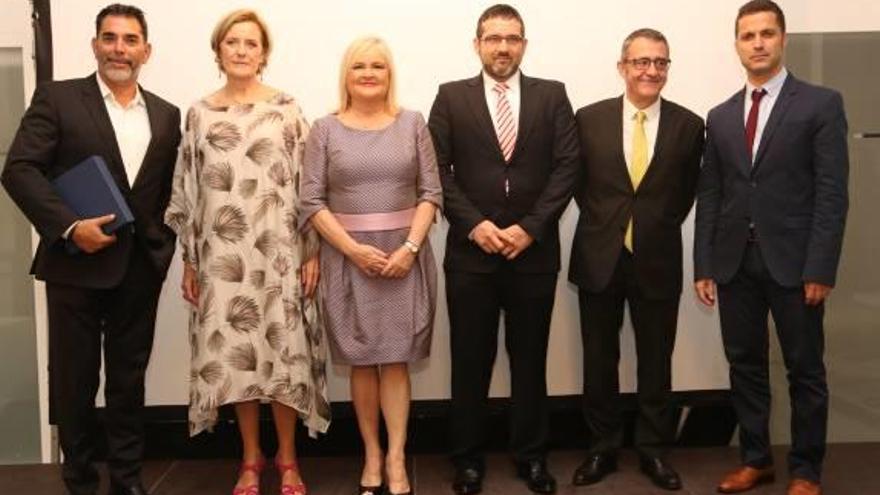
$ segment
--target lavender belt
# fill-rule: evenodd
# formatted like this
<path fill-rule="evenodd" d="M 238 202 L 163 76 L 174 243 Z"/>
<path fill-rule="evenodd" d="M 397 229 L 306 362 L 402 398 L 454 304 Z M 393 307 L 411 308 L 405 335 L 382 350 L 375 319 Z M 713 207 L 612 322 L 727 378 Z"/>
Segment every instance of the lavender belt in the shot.
<path fill-rule="evenodd" d="M 410 227 L 416 208 L 409 208 L 409 209 L 390 212 L 359 214 L 350 214 L 334 213 L 333 215 L 345 230 L 359 232 L 395 230 Z"/>

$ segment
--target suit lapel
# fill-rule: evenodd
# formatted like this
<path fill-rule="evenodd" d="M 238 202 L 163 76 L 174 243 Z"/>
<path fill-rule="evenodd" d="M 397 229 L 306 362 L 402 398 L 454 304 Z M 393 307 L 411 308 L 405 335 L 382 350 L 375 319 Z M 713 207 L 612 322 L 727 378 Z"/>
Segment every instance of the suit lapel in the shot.
<path fill-rule="evenodd" d="M 662 166 L 665 151 L 673 138 L 675 137 L 669 129 L 674 126 L 674 115 L 672 110 L 665 100 L 661 99 L 660 112 L 657 133 L 655 140 L 653 153 L 650 163 L 642 180 L 640 186 L 650 180 L 652 176 L 656 175 L 655 169 Z"/>
<path fill-rule="evenodd" d="M 761 160 L 766 153 L 767 148 L 782 120 L 796 92 L 796 86 L 793 76 L 789 74 L 780 91 L 779 98 L 774 105 L 768 120 L 764 128 L 754 162 L 753 169 L 757 169 L 761 162 Z"/>
<path fill-rule="evenodd" d="M 743 88 L 732 97 L 728 102 L 723 115 L 725 116 L 724 121 L 725 125 L 729 125 L 731 129 L 729 134 L 733 140 L 732 149 L 736 150 L 735 160 L 738 170 L 742 173 L 747 176 L 751 175 L 752 163 L 751 157 L 746 145 L 745 128 L 745 115 L 744 100 L 745 88 Z M 723 135 L 729 135 L 725 131 Z"/>
<path fill-rule="evenodd" d="M 536 114 L 539 103 L 539 95 L 536 90 L 537 81 L 520 73 L 520 104 L 516 143 L 511 161 L 521 147 L 521 144 L 526 142 L 529 134 L 533 128 L 536 118 Z"/>
<path fill-rule="evenodd" d="M 613 157 L 614 155 L 613 170 L 614 179 L 630 191 L 634 192 L 631 179 L 625 158 L 623 140 L 623 95 L 614 101 L 608 108 L 610 113 L 605 120 L 610 123 L 609 130 L 611 137 L 608 142 L 614 144 Z"/>
<path fill-rule="evenodd" d="M 155 144 L 161 128 L 159 114 L 158 105 L 154 99 L 153 95 L 139 88 L 144 99 L 147 110 L 151 135 L 144 157 L 134 181 L 132 184 L 132 188 L 136 187 L 141 179 L 144 175 L 146 170 L 151 162 L 152 154 L 155 148 Z"/>
<path fill-rule="evenodd" d="M 485 137 L 501 158 L 503 161 L 503 156 L 491 116 L 487 104 L 482 76 L 482 74 L 474 78 L 467 81 L 468 90 L 467 94 L 468 104 L 476 119 L 478 128 L 485 132 Z"/>
<path fill-rule="evenodd" d="M 101 145 L 104 150 L 102 155 L 108 166 L 110 172 L 120 187 L 125 191 L 130 191 L 130 188 L 114 131 L 102 96 L 96 79 L 98 74 L 94 74 L 85 80 L 82 93 L 84 103 L 98 131 Z"/>

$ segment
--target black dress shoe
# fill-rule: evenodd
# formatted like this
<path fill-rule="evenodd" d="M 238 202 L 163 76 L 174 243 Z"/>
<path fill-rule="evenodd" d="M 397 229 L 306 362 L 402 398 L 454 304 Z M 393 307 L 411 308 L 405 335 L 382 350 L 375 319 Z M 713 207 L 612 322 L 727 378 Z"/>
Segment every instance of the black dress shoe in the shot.
<path fill-rule="evenodd" d="M 111 486 L 110 495 L 148 495 L 148 492 L 142 485 L 139 484 L 128 487 Z"/>
<path fill-rule="evenodd" d="M 521 479 L 525 480 L 528 487 L 532 492 L 547 494 L 556 492 L 556 480 L 550 473 L 547 468 L 545 459 L 538 459 L 525 462 L 517 463 L 517 474 Z"/>
<path fill-rule="evenodd" d="M 456 467 L 455 477 L 452 486 L 453 491 L 458 495 L 473 495 L 481 492 L 482 488 L 482 482 L 483 474 L 482 470 L 472 466 L 462 467 Z"/>
<path fill-rule="evenodd" d="M 646 474 L 657 487 L 668 490 L 678 490 L 682 488 L 682 482 L 677 472 L 663 460 L 658 457 L 646 457 L 642 456 L 640 459 L 640 468 L 643 473 Z"/>
<path fill-rule="evenodd" d="M 578 486 L 594 484 L 600 481 L 609 474 L 617 470 L 617 461 L 615 455 L 604 453 L 590 455 L 574 472 L 572 483 Z"/>

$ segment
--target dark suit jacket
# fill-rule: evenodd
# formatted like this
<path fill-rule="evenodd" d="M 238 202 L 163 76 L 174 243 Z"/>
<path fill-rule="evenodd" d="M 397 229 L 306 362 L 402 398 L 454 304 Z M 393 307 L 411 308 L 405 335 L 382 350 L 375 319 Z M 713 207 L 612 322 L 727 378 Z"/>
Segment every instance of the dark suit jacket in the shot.
<path fill-rule="evenodd" d="M 2 183 L 12 198 L 35 227 L 41 238 L 31 270 L 39 280 L 88 288 L 106 288 L 116 286 L 123 278 L 136 243 L 146 253 L 157 273 L 163 278 L 174 252 L 174 234 L 162 221 L 170 196 L 170 188 L 180 135 L 180 114 L 178 108 L 147 91 L 141 90 L 147 107 L 152 136 L 136 180 L 129 184 L 110 120 L 94 74 L 86 78 L 44 83 L 37 88 L 10 149 L 2 176 Z M 129 229 L 119 229 L 115 244 L 94 254 L 67 254 L 62 233 L 78 218 L 53 191 L 50 181 L 91 155 L 102 156 L 135 217 L 134 233 Z"/>
<path fill-rule="evenodd" d="M 516 144 L 510 163 L 505 164 L 486 101 L 482 75 L 441 85 L 430 113 L 429 126 L 435 146 L 444 194 L 445 214 L 450 224 L 447 240 L 444 266 L 447 271 L 491 273 L 507 262 L 503 256 L 487 254 L 468 238 L 469 233 L 481 221 L 488 219 L 501 228 L 518 223 L 536 241 L 512 262 L 514 270 L 524 273 L 556 273 L 559 269 L 558 219 L 568 203 L 577 170 L 577 143 L 572 109 L 562 83 L 521 75 L 520 112 Z M 509 194 L 505 195 L 505 181 L 509 181 Z"/>
<path fill-rule="evenodd" d="M 666 100 L 661 101 L 660 117 L 653 156 L 639 189 L 634 192 L 623 152 L 623 96 L 598 102 L 580 109 L 576 115 L 581 151 L 581 172 L 575 190 L 575 199 L 581 210 L 574 237 L 570 261 L 569 280 L 584 290 L 598 293 L 606 288 L 611 279 L 624 243 L 624 236 L 629 219 L 633 217 L 634 267 L 638 286 L 648 298 L 677 298 L 682 288 L 682 256 L 681 225 L 692 207 L 704 143 L 704 125 L 702 119 L 685 108 Z"/>
<path fill-rule="evenodd" d="M 841 248 L 848 202 L 847 182 L 848 177 L 847 125 L 841 95 L 835 91 L 806 83 L 789 74 L 767 122 L 753 166 L 745 143 L 743 90 L 709 112 L 707 123 L 707 143 L 698 191 L 694 260 L 696 279 L 713 279 L 719 283 L 729 282 L 739 268 L 745 247 L 750 222 L 754 223 L 762 254 L 773 279 L 783 286 L 796 287 L 807 281 L 834 285 Z"/>

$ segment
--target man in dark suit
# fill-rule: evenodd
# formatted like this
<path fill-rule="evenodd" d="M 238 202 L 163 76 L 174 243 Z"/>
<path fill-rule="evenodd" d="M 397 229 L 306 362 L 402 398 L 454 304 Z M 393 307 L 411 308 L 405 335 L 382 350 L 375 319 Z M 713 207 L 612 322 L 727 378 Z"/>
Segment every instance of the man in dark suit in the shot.
<path fill-rule="evenodd" d="M 581 151 L 581 173 L 575 188 L 575 199 L 581 209 L 571 252 L 569 280 L 578 286 L 584 363 L 584 414 L 592 442 L 587 459 L 574 473 L 574 485 L 594 484 L 616 469 L 616 452 L 622 443 L 618 377 L 619 337 L 626 301 L 629 305 L 638 358 L 638 417 L 634 439 L 641 458 L 641 468 L 657 486 L 672 490 L 681 488 L 680 476 L 663 460 L 663 448 L 674 439 L 674 422 L 671 401 L 671 359 L 674 346 L 682 281 L 682 247 L 680 227 L 692 207 L 704 142 L 704 121 L 688 110 L 660 97 L 670 64 L 668 44 L 663 34 L 653 29 L 639 29 L 625 39 L 617 68 L 626 85 L 625 95 L 585 106 L 576 115 Z"/>
<path fill-rule="evenodd" d="M 559 263 L 558 219 L 568 202 L 577 169 L 577 144 L 571 106 L 562 83 L 523 76 L 518 68 L 527 45 L 522 18 L 514 8 L 503 4 L 490 7 L 479 17 L 474 47 L 484 67 L 479 76 L 441 85 L 430 114 L 429 125 L 436 148 L 449 225 L 444 266 L 451 332 L 452 378 L 451 442 L 456 474 L 453 489 L 458 494 L 479 493 L 484 470 L 483 449 L 488 393 L 496 350 L 500 310 L 504 310 L 505 342 L 510 361 L 511 395 L 511 443 L 518 474 L 533 492 L 554 493 L 556 485 L 545 464 L 548 421 L 546 390 L 546 352 Z"/>
<path fill-rule="evenodd" d="M 694 260 L 697 297 L 707 305 L 713 305 L 717 295 L 723 340 L 730 367 L 732 399 L 739 421 L 742 466 L 726 476 L 717 489 L 724 493 L 743 491 L 774 477 L 769 436 L 770 389 L 768 383 L 768 312 L 772 313 L 788 374 L 792 409 L 792 446 L 788 457 L 791 480 L 788 490 L 789 495 L 818 494 L 825 447 L 828 395 L 823 358 L 823 303 L 834 285 L 848 204 L 847 182 L 848 178 L 847 125 L 840 93 L 798 80 L 784 68 L 785 14 L 770 0 L 754 0 L 741 7 L 736 20 L 736 48 L 747 75 L 746 87 L 710 112 L 707 121 L 707 143 L 698 191 Z"/>
<path fill-rule="evenodd" d="M 85 78 L 40 84 L 10 149 L 2 177 L 3 186 L 39 232 L 40 241 L 31 270 L 35 277 L 46 282 L 49 324 L 50 403 L 52 420 L 58 425 L 64 460 L 63 477 L 70 494 L 96 494 L 99 475 L 93 464 L 97 446 L 95 404 L 103 346 L 105 373 L 105 425 L 111 494 L 145 494 L 140 479 L 143 437 L 144 376 L 152 346 L 158 296 L 174 250 L 174 233 L 163 224 L 180 133 L 178 108 L 137 86 L 137 75 L 150 54 L 145 18 L 138 8 L 116 4 L 104 8 L 96 17 L 96 37 L 91 41 L 98 68 L 97 73 Z M 92 155 L 103 156 L 116 183 L 134 215 L 135 223 L 107 236 L 100 228 L 113 217 L 81 218 L 56 195 L 50 181 Z M 79 254 L 69 254 L 67 243 L 79 247 Z"/>

